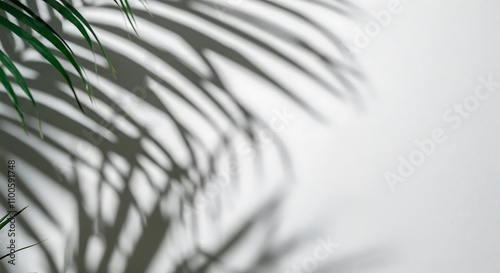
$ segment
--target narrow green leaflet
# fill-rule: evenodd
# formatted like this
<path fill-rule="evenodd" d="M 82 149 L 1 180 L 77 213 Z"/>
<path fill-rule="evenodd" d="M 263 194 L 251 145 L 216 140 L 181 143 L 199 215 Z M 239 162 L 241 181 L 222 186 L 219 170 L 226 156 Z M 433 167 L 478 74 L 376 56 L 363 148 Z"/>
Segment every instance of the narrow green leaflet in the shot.
<path fill-rule="evenodd" d="M 37 245 L 41 244 L 47 240 L 43 240 L 43 241 L 38 242 L 31 245 L 29 245 L 25 247 L 23 247 L 12 252 L 9 252 L 9 253 L 2 256 L 0 256 L 0 260 L 1 260 L 11 255 L 12 254 L 13 254 L 26 249 L 29 248 L 33 247 Z"/>
<path fill-rule="evenodd" d="M 66 19 L 72 23 L 80 32 L 86 40 L 92 50 L 93 48 L 92 42 L 85 28 L 87 28 L 90 32 L 96 41 L 104 57 L 105 57 L 112 72 L 115 76 L 115 70 L 110 61 L 105 50 L 93 29 L 87 21 L 68 1 L 62 0 L 63 6 L 58 2 L 54 0 L 42 0 L 45 2 L 57 11 L 61 15 Z"/>
<path fill-rule="evenodd" d="M 0 25 L 3 25 L 29 44 L 36 50 L 53 66 L 54 66 L 65 79 L 71 89 L 79 107 L 82 112 L 84 111 L 82 106 L 79 100 L 75 90 L 72 82 L 67 72 L 49 49 L 33 36 L 29 33 L 2 16 L 0 16 Z"/>
<path fill-rule="evenodd" d="M 9 217 L 8 216 L 10 215 L 8 213 L 6 216 L 2 217 L 3 222 L 0 221 L 0 230 L 4 227 L 13 219 L 25 210 L 28 206 L 25 207 L 17 212 L 13 215 Z M 7 220 L 3 220 L 6 218 L 7 218 L 7 217 L 9 218 Z"/>
<path fill-rule="evenodd" d="M 60 63 L 60 55 L 53 55 L 59 52 L 64 56 L 75 70 L 82 81 L 89 97 L 92 101 L 91 87 L 87 80 L 85 70 L 79 63 L 76 55 L 66 41 L 45 21 L 21 0 L 0 0 L 0 26 L 2 26 L 15 35 L 19 37 L 33 48 L 61 74 L 71 89 L 72 92 L 78 106 L 82 112 L 84 111 L 76 92 L 69 73 Z M 27 129 L 24 116 L 20 106 L 18 97 L 12 84 L 15 82 L 20 87 L 30 100 L 36 112 L 36 115 L 39 121 L 39 131 L 42 138 L 41 120 L 36 102 L 22 74 L 14 63 L 6 53 L 0 50 L 0 82 L 8 94 L 10 99 L 20 118 L 24 130 L 27 132 Z M 103 46 L 95 32 L 91 26 L 81 13 L 71 4 L 69 0 L 38 0 L 48 4 L 46 5 L 59 13 L 62 17 L 76 27 L 95 55 L 93 40 L 96 42 L 102 54 L 105 58 L 114 77 L 116 77 L 116 72 Z M 137 35 L 135 26 L 136 22 L 134 16 L 131 6 L 128 0 L 113 0 L 125 15 Z M 31 34 L 34 32 L 38 33 L 55 48 L 54 53 L 38 38 Z M 11 22 L 5 15 L 6 13 L 14 18 Z M 96 70 L 97 73 L 97 64 L 95 64 Z"/>
<path fill-rule="evenodd" d="M 25 24 L 37 32 L 53 44 L 59 51 L 63 53 L 77 71 L 84 84 L 90 98 L 90 92 L 88 92 L 88 84 L 86 78 L 83 74 L 81 67 L 76 59 L 76 57 L 67 44 L 53 29 L 40 18 L 37 16 L 38 20 L 28 16 L 24 13 L 18 10 L 14 7 L 4 2 L 0 2 L 0 9 L 3 9 L 14 17 L 21 22 Z"/>
<path fill-rule="evenodd" d="M 114 0 L 115 4 L 121 7 L 124 13 L 133 29 L 136 34 L 137 34 L 137 31 L 135 27 L 135 23 L 136 23 L 134 15 L 128 0 L 120 0 L 120 2 L 119 4 L 117 0 Z"/>
<path fill-rule="evenodd" d="M 10 72 L 14 77 L 16 81 L 21 88 L 28 97 L 30 100 L 35 109 L 36 115 L 38 119 L 39 123 L 39 129 L 40 137 L 43 138 L 43 135 L 41 125 L 41 120 L 36 102 L 33 97 L 24 78 L 13 62 L 10 59 L 4 52 L 0 50 L 0 61 Z M 27 131 L 27 129 L 23 120 L 21 120 L 25 131 Z"/>
<path fill-rule="evenodd" d="M 0 230 L 4 227 L 13 219 L 21 213 L 27 208 L 27 206 L 17 212 L 13 215 L 9 217 L 10 213 L 8 213 L 0 219 Z M 7 257 L 12 254 L 35 246 L 40 244 L 44 242 L 45 240 L 38 242 L 31 245 L 26 246 L 16 250 L 12 252 L 10 252 L 2 256 L 0 256 L 0 260 L 1 260 Z"/>
<path fill-rule="evenodd" d="M 0 80 L 4 86 L 7 91 L 12 102 L 21 120 L 22 125 L 25 131 L 27 131 L 24 116 L 19 104 L 16 93 L 13 89 L 11 84 L 6 74 L 3 69 L 3 68 L 0 67 Z"/>

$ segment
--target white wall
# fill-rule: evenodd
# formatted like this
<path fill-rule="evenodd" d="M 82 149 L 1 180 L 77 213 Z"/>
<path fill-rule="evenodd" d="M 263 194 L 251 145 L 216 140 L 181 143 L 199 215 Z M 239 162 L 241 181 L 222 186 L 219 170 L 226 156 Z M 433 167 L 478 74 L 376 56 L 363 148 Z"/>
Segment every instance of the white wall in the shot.
<path fill-rule="evenodd" d="M 446 122 L 443 117 L 447 110 L 474 93 L 480 77 L 491 76 L 500 82 L 500 19 L 496 14 L 500 5 L 498 1 L 402 1 L 403 10 L 357 55 L 369 80 L 366 107 L 363 112 L 350 112 L 337 119 L 335 124 L 325 127 L 303 119 L 286 133 L 286 139 L 292 151 L 300 183 L 288 205 L 288 224 L 290 228 L 307 222 L 323 228 L 323 234 L 332 236 L 342 245 L 332 259 L 341 272 L 497 272 L 500 268 L 497 256 L 500 250 L 500 218 L 496 215 L 500 209 L 499 195 L 500 191 L 498 163 L 500 159 L 500 147 L 498 143 L 500 88 L 480 103 L 458 129 L 452 129 L 454 123 Z M 407 157 L 417 148 L 413 141 L 430 137 L 435 128 L 441 128 L 447 137 L 412 175 L 396 186 L 396 191 L 392 192 L 383 176 L 388 170 L 397 173 L 400 156 Z M 365 1 L 361 5 L 369 10 L 379 11 L 385 8 L 388 1 Z M 361 29 L 369 22 L 371 18 L 359 19 Z M 352 263 L 343 261 L 353 256 Z"/>
<path fill-rule="evenodd" d="M 280 184 L 291 191 L 283 210 L 284 216 L 278 237 L 302 237 L 308 234 L 314 236 L 310 244 L 283 264 L 283 271 L 304 261 L 315 250 L 315 237 L 331 238 L 340 245 L 322 264 L 330 268 L 327 272 L 380 272 L 389 273 L 436 272 L 443 273 L 496 272 L 500 267 L 496 255 L 500 250 L 499 222 L 495 214 L 499 211 L 500 171 L 496 166 L 500 150 L 495 132 L 500 132 L 499 114 L 496 106 L 500 101 L 499 93 L 494 92 L 454 131 L 452 123 L 444 120 L 443 115 L 456 104 L 473 94 L 482 77 L 499 79 L 500 18 L 496 15 L 500 4 L 493 0 L 469 1 L 402 0 L 403 11 L 393 15 L 391 22 L 375 35 L 367 46 L 356 51 L 354 56 L 360 63 L 366 78 L 361 88 L 363 103 L 359 106 L 350 99 L 341 101 L 327 94 L 316 85 L 306 81 L 290 69 L 265 59 L 257 60 L 269 64 L 268 69 L 283 78 L 330 120 L 329 124 L 320 123 L 281 96 L 271 92 L 272 87 L 231 63 L 220 60 L 217 67 L 226 71 L 225 78 L 265 120 L 272 120 L 276 110 L 287 109 L 294 117 L 285 129 L 278 134 L 288 147 L 296 178 L 294 182 L 289 180 L 271 144 L 263 147 L 266 156 L 264 176 L 257 176 L 251 167 L 246 168 L 239 185 L 223 193 L 226 206 L 222 216 L 223 227 L 216 233 L 206 230 L 206 237 L 213 241 L 227 237 L 226 231 L 243 219 L 250 209 L 261 203 L 267 193 L 272 194 Z M 436 128 L 442 129 L 446 138 L 405 181 L 394 186 L 392 191 L 384 176 L 388 172 L 398 173 L 399 156 L 407 157 L 418 148 L 414 141 L 429 138 Z M 313 17 L 327 26 L 337 29 L 351 46 L 355 46 L 356 28 L 351 24 L 322 16 L 317 10 L 311 10 Z M 379 12 L 387 8 L 391 0 L 357 1 L 365 10 Z M 52 229 L 46 233 L 51 249 L 60 249 L 64 242 L 60 230 Z M 62 216 L 65 229 L 76 230 L 68 204 L 68 217 Z M 359 28 L 364 28 L 374 18 L 360 15 L 357 19 Z M 166 258 L 150 271 L 164 267 Z M 54 206 L 66 198 L 61 197 L 51 201 Z M 28 265 L 36 271 L 40 261 Z M 148 115 L 152 127 L 159 127 Z M 24 262 L 32 258 L 26 254 Z"/>

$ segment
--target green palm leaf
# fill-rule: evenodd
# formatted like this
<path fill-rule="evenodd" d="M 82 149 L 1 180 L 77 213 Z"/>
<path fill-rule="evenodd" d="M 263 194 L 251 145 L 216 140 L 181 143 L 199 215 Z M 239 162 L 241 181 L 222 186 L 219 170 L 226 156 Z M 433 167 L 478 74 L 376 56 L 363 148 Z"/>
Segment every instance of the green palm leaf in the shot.
<path fill-rule="evenodd" d="M 69 71 L 60 63 L 60 57 L 57 57 L 54 51 L 50 50 L 44 42 L 32 34 L 36 32 L 53 46 L 56 52 L 61 53 L 70 64 L 80 78 L 89 97 L 92 101 L 90 86 L 87 81 L 84 68 L 79 63 L 75 54 L 65 40 L 45 21 L 30 8 L 18 0 L 10 0 L 11 4 L 4 1 L 0 1 L 0 11 L 8 15 L 16 20 L 11 20 L 6 16 L 0 15 L 0 25 L 32 47 L 47 61 L 54 67 L 65 80 L 72 92 L 80 111 L 84 112 L 83 107 L 78 97 L 72 80 Z M 30 100 L 35 110 L 39 123 L 39 128 L 40 136 L 43 137 L 41 127 L 41 121 L 35 99 L 30 91 L 25 79 L 9 56 L 4 52 L 0 50 L 0 64 L 3 66 L 0 72 L 0 81 L 9 95 L 12 103 L 18 114 L 21 123 L 26 133 L 26 122 L 15 89 L 11 84 L 16 82 Z M 105 58 L 112 73 L 115 75 L 115 70 L 108 57 L 105 50 L 94 31 L 88 22 L 72 4 L 66 0 L 37 0 L 44 2 L 51 8 L 76 27 L 94 53 L 94 48 L 92 38 L 95 40 L 102 54 Z M 135 31 L 135 23 L 133 13 L 130 5 L 127 0 L 122 0 L 118 1 L 114 0 L 116 4 L 120 7 Z M 13 80 L 8 76 L 13 76 Z M 27 27 L 26 31 L 23 27 Z"/>
<path fill-rule="evenodd" d="M 4 227 L 13 219 L 24 211 L 27 207 L 27 206 L 17 212 L 13 215 L 9 217 L 10 213 L 8 213 L 0 219 L 0 230 Z"/>
<path fill-rule="evenodd" d="M 2 256 L 0 256 L 0 260 L 1 260 L 13 254 L 26 249 L 42 244 L 45 240 L 44 241 L 40 241 L 36 243 L 23 247 L 12 252 L 9 252 L 9 253 Z"/>
<path fill-rule="evenodd" d="M 32 95 L 24 78 L 13 62 L 10 59 L 4 52 L 0 50 L 0 61 L 10 72 L 14 77 L 16 81 L 26 94 L 30 100 L 34 107 L 36 112 L 36 116 L 38 117 L 39 121 L 41 121 L 39 115 L 38 108 L 34 99 Z M 16 99 L 17 97 L 13 89 L 12 91 L 10 82 L 5 73 L 3 73 L 3 68 L 0 76 L 0 80 L 4 86 L 7 90 L 12 100 L 13 105 L 18 111 L 19 116 L 24 129 L 26 130 L 26 126 L 25 122 L 24 117 L 20 108 L 19 104 Z M 39 122 L 39 125 L 41 137 L 43 136 L 41 132 L 41 122 Z"/>
<path fill-rule="evenodd" d="M 228 158 L 239 165 L 238 139 L 234 135 L 240 133 L 249 144 L 258 145 L 259 131 L 268 124 L 253 107 L 253 102 L 240 97 L 237 89 L 247 83 L 234 87 L 227 83 L 225 71 L 219 65 L 222 58 L 268 84 L 283 97 L 292 100 L 311 113 L 320 111 L 303 99 L 311 94 L 307 88 L 294 88 L 287 84 L 288 78 L 280 73 L 271 73 L 265 63 L 258 61 L 262 56 L 288 66 L 322 86 L 333 94 L 346 94 L 357 91 L 344 78 L 350 79 L 353 70 L 330 52 L 320 50 L 313 40 L 309 40 L 289 26 L 280 24 L 279 19 L 260 15 L 257 10 L 249 10 L 219 1 L 191 0 L 155 1 L 150 3 L 151 12 L 140 7 L 134 9 L 135 19 L 149 27 L 142 39 L 125 39 L 129 32 L 122 20 L 123 11 L 122 0 L 100 6 L 89 4 L 78 7 L 98 33 L 106 33 L 100 37 L 109 54 L 128 74 L 119 81 L 114 81 L 107 75 L 101 77 L 101 84 L 95 83 L 91 70 L 95 63 L 85 58 L 85 52 L 75 50 L 82 65 L 89 74 L 89 83 L 94 87 L 93 99 L 109 106 L 113 112 L 112 119 L 99 107 L 88 109 L 84 120 L 75 119 L 73 113 L 40 100 L 39 105 L 48 128 L 43 144 L 46 150 L 18 135 L 22 132 L 11 116 L 3 116 L 6 126 L 2 128 L 0 149 L 19 156 L 74 200 L 78 230 L 68 236 L 78 235 L 78 244 L 67 248 L 68 265 L 63 268 L 55 265 L 59 254 L 41 245 L 49 272 L 67 272 L 72 266 L 79 272 L 107 272 L 113 262 L 114 255 L 123 251 L 119 243 L 128 227 L 128 214 L 139 213 L 141 225 L 133 252 L 127 254 L 123 272 L 130 273 L 145 272 L 155 258 L 168 259 L 157 255 L 165 247 L 159 243 L 167 240 L 170 246 L 176 243 L 172 238 L 187 213 L 193 210 L 195 195 L 206 190 L 216 170 Z M 217 272 L 221 256 L 233 254 L 240 245 L 236 243 L 261 225 L 251 225 L 254 220 L 243 223 L 241 230 L 221 240 L 220 247 L 171 258 L 180 262 L 173 272 Z M 274 1 L 256 0 L 263 8 L 281 11 L 302 25 L 309 26 L 323 34 L 333 49 L 340 48 L 339 41 L 330 28 L 324 29 L 299 11 Z M 19 183 L 19 189 L 32 204 L 37 206 L 42 217 L 62 230 L 58 219 L 60 212 L 51 212 L 49 202 L 60 203 L 40 199 L 31 182 Z M 60 81 L 51 77 L 27 78 L 30 87 L 66 105 L 74 103 L 72 97 L 57 97 L 52 90 L 61 90 Z M 148 212 L 142 209 L 132 187 L 136 181 L 152 187 L 159 195 L 147 199 L 153 206 Z M 80 190 L 89 180 L 80 174 L 80 166 L 87 168 L 98 178 L 97 198 L 89 203 L 85 202 L 85 193 Z M 104 251 L 96 267 L 92 267 L 85 262 L 86 257 L 92 250 L 89 246 L 96 233 L 104 240 Z M 101 197 L 110 188 L 114 192 L 117 205 L 113 221 L 109 224 L 104 214 L 108 199 Z M 160 122 L 157 128 L 168 128 L 169 134 L 155 134 L 151 125 L 143 121 L 148 118 L 148 113 L 161 113 L 161 119 L 168 122 L 171 128 Z M 190 53 L 186 56 L 169 44 L 169 39 L 162 41 L 155 38 L 169 32 L 175 33 Z M 86 143 L 95 146 L 103 160 L 96 164 L 78 145 Z M 68 44 L 86 47 L 89 41 L 81 32 L 67 38 Z M 270 262 L 271 254 L 277 259 L 285 252 L 274 252 L 266 243 L 259 265 Z M 50 67 L 50 63 L 31 60 L 25 65 L 39 72 Z M 314 57 L 314 68 L 327 67 L 326 73 L 317 73 L 302 61 L 305 55 Z M 253 55 L 234 44 L 234 40 L 242 41 L 263 53 Z M 27 223 L 25 228 L 27 235 L 38 240 L 37 223 Z M 296 49 L 292 51 L 284 50 L 261 34 L 266 34 Z M 278 137 L 272 140 L 286 165 L 286 153 Z M 197 233 L 196 212 L 186 227 L 187 232 Z M 69 13 L 79 22 L 89 38 L 95 39 L 75 13 Z M 107 174 L 109 170 L 115 172 L 122 188 L 118 187 Z M 68 156 L 55 158 L 48 153 L 50 148 Z M 192 126 L 186 117 L 195 117 L 203 126 Z M 264 267 L 239 272 L 275 272 Z M 217 141 L 207 143 L 207 135 L 217 134 Z M 166 212 L 161 208 L 164 201 L 174 205 Z M 159 178 L 151 174 L 150 168 L 157 170 L 165 178 Z M 122 169 L 115 166 L 116 158 L 127 166 Z M 114 116 L 128 126 L 116 126 Z M 100 209 L 95 214 L 88 209 L 91 204 Z M 187 19 L 179 18 L 177 14 L 188 14 Z M 61 135 L 68 136 L 69 141 L 61 141 Z M 231 24 L 231 19 L 237 19 L 241 24 Z M 50 0 L 64 6 L 63 0 Z M 25 97 L 19 97 L 20 102 L 29 102 Z M 321 1 L 299 0 L 313 4 Z M 155 147 L 153 152 L 144 143 Z M 145 177 L 137 179 L 135 173 Z M 325 80 L 337 79 L 338 83 Z M 116 10 L 115 2 L 122 10 Z M 139 103 L 142 107 L 130 107 Z"/>
<path fill-rule="evenodd" d="M 21 120 L 22 125 L 26 132 L 26 126 L 23 113 L 19 105 L 19 102 L 16 94 L 12 87 L 11 83 L 10 83 L 8 78 L 3 69 L 0 66 L 0 80 L 6 89 L 13 104 Z"/>
<path fill-rule="evenodd" d="M 14 214 L 15 215 L 10 216 L 10 213 L 8 213 L 0 219 L 0 230 L 6 226 L 9 222 L 23 212 L 28 206 L 26 206 Z M 36 243 L 23 247 L 12 252 L 10 252 L 2 256 L 0 256 L 0 260 L 1 260 L 7 257 L 12 254 L 35 246 L 40 244 L 44 242 L 45 241 L 41 241 Z"/>

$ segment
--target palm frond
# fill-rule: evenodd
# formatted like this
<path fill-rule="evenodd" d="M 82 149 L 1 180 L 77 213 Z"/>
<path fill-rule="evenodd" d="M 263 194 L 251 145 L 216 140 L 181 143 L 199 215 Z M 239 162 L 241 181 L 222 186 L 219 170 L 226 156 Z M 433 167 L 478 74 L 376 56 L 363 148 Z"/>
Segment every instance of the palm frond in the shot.
<path fill-rule="evenodd" d="M 239 136 L 252 145 L 258 145 L 260 132 L 269 126 L 255 106 L 241 95 L 241 90 L 248 90 L 243 82 L 235 86 L 228 83 L 226 71 L 220 66 L 221 60 L 244 72 L 265 85 L 268 92 L 274 92 L 319 119 L 322 114 L 307 100 L 312 95 L 307 88 L 294 86 L 289 83 L 290 75 L 278 74 L 267 66 L 268 61 L 288 67 L 298 75 L 317 85 L 335 101 L 355 96 L 356 70 L 335 52 L 342 52 L 342 44 L 331 27 L 326 27 L 303 13 L 295 4 L 325 7 L 331 16 L 344 16 L 351 7 L 343 1 L 242 1 L 259 8 L 245 8 L 215 1 L 194 0 L 148 2 L 148 9 L 132 2 L 133 22 L 141 36 L 130 38 L 123 13 L 112 4 L 96 6 L 84 3 L 77 8 L 95 32 L 88 31 L 88 38 L 97 35 L 118 72 L 118 82 L 110 75 L 98 75 L 92 72 L 93 66 L 106 67 L 106 59 L 93 60 L 83 49 L 89 46 L 87 38 L 78 28 L 61 33 L 88 75 L 87 81 L 93 92 L 94 107 L 86 101 L 81 101 L 87 115 L 80 115 L 71 107 L 75 98 L 68 92 L 55 95 L 54 90 L 63 91 L 67 83 L 54 75 L 26 77 L 27 83 L 38 96 L 37 104 L 44 117 L 44 142 L 26 138 L 21 127 L 11 115 L 0 111 L 1 152 L 19 157 L 47 182 L 63 191 L 76 208 L 68 217 L 75 217 L 78 227 L 61 235 L 68 239 L 63 268 L 57 265 L 59 258 L 46 246 L 41 246 L 51 272 L 107 272 L 116 255 L 125 255 L 123 272 L 145 272 L 159 250 L 165 247 L 165 242 L 175 247 L 176 228 L 182 226 L 196 237 L 198 215 L 187 225 L 183 216 L 195 206 L 196 197 L 206 193 L 222 165 L 229 161 L 241 165 L 242 158 L 238 151 Z M 172 260 L 181 261 L 175 272 L 213 272 L 217 257 L 233 250 L 235 240 L 240 240 L 248 230 L 245 226 L 234 237 L 225 237 L 220 249 L 197 252 L 192 256 L 181 253 Z M 50 225 L 61 229 L 61 211 L 56 215 L 50 207 L 58 200 L 40 200 L 34 184 L 22 179 L 18 189 Z M 136 250 L 126 255 L 119 243 L 130 226 L 130 218 L 138 219 Z M 103 241 L 104 248 L 95 267 L 88 265 L 85 258 L 90 250 L 89 242 L 96 237 Z M 302 32 L 280 21 L 283 17 L 325 38 L 326 50 L 305 37 Z M 24 64 L 34 71 L 49 71 L 51 64 L 32 58 Z M 271 145 L 285 166 L 287 161 L 286 149 L 276 136 Z M 39 239 L 33 221 L 22 219 L 28 236 Z M 145 200 L 136 194 L 135 184 L 156 193 Z M 273 18 L 259 13 L 260 8 L 279 13 L 282 17 Z M 91 178 L 98 185 L 92 191 L 97 198 L 88 198 L 88 187 Z M 111 199 L 116 202 L 111 221 L 106 215 Z M 201 256 L 207 260 L 202 265 L 189 262 Z M 0 98 L 0 106 L 11 104 L 6 95 Z M 27 121 L 27 131 L 34 132 L 37 127 Z M 67 70 L 71 77 L 79 77 L 75 68 Z M 20 105 L 28 104 L 31 100 L 19 96 Z M 77 94 L 85 94 L 85 88 L 74 87 Z M 66 57 L 58 50 L 54 55 L 61 59 Z M 162 206 L 166 201 L 171 209 L 165 212 Z M 231 183 L 238 182 L 236 174 L 231 176 Z M 61 64 L 73 67 L 66 58 Z M 142 202 L 147 202 L 152 205 L 146 209 Z M 254 161 L 264 160 L 262 155 Z M 26 118 L 34 117 L 28 112 Z"/>
<path fill-rule="evenodd" d="M 50 50 L 43 41 L 42 38 L 50 43 L 56 51 L 62 53 L 64 59 L 70 62 L 77 75 L 82 81 L 85 90 L 91 100 L 91 93 L 85 72 L 72 49 L 53 27 L 39 16 L 36 12 L 19 0 L 9 0 L 10 4 L 5 1 L 0 1 L 0 24 L 3 28 L 21 39 L 33 48 L 60 73 L 73 93 L 74 97 L 79 108 L 83 112 L 84 110 L 75 90 L 74 84 L 70 76 L 71 72 L 61 64 L 62 58 L 55 55 L 54 51 Z M 97 44 L 101 52 L 108 62 L 108 64 L 114 75 L 114 69 L 110 62 L 105 50 L 91 26 L 76 8 L 69 2 L 65 0 L 37 0 L 36 2 L 43 2 L 49 7 L 58 13 L 71 24 L 76 27 L 91 49 L 94 51 L 91 35 Z M 11 102 L 17 111 L 23 128 L 26 128 L 23 112 L 19 104 L 16 92 L 11 83 L 17 83 L 29 98 L 36 112 L 39 123 L 39 131 L 41 135 L 41 121 L 35 100 L 25 79 L 19 71 L 16 65 L 6 53 L 0 49 L 0 60 L 14 78 L 11 80 L 5 71 L 0 71 L 0 80 L 11 98 Z M 126 15 L 132 24 L 132 14 L 128 1 L 122 0 L 118 4 L 122 6 Z M 39 36 L 34 35 L 36 32 Z"/>

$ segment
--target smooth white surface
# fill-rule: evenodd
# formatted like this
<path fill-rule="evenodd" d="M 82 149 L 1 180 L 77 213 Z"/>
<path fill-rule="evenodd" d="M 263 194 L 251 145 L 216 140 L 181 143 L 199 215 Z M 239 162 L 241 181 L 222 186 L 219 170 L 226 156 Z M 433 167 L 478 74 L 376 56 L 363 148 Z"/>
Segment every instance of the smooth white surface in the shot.
<path fill-rule="evenodd" d="M 492 74 L 494 79 L 500 80 L 499 60 L 500 56 L 500 18 L 494 14 L 500 6 L 497 1 L 428 1 L 402 2 L 405 8 L 358 56 L 369 79 L 369 95 L 364 113 L 355 113 L 341 117 L 348 119 L 326 128 L 307 121 L 297 123 L 285 137 L 292 151 L 300 185 L 295 189 L 287 208 L 289 222 L 285 225 L 292 227 L 306 223 L 322 228 L 324 234 L 333 236 L 342 246 L 332 260 L 334 269 L 337 260 L 339 272 L 499 272 L 500 262 L 496 256 L 500 253 L 500 198 L 500 172 L 497 164 L 500 160 L 498 138 L 500 131 L 499 114 L 500 92 L 495 93 L 480 104 L 479 108 L 455 131 L 442 117 L 446 110 L 473 93 L 480 77 Z M 384 178 L 385 171 L 396 171 L 400 156 L 407 157 L 416 147 L 413 141 L 430 136 L 434 128 L 443 128 L 449 138 L 425 161 L 407 181 L 397 186 L 396 192 L 391 192 Z M 362 5 L 376 12 L 384 7 L 384 0 Z M 350 257 L 354 258 L 352 263 L 342 263 Z"/>
<path fill-rule="evenodd" d="M 234 65 L 221 60 L 217 67 L 226 71 L 225 78 L 265 120 L 273 119 L 274 110 L 286 108 L 297 117 L 279 134 L 289 149 L 297 182 L 286 181 L 291 192 L 283 211 L 284 215 L 280 236 L 301 236 L 297 232 L 305 231 L 330 236 L 341 245 L 324 263 L 333 269 L 327 272 L 442 273 L 498 272 L 500 247 L 500 198 L 500 169 L 496 166 L 500 159 L 500 147 L 497 143 L 500 130 L 499 91 L 483 102 L 457 131 L 441 118 L 448 109 L 472 93 L 479 82 L 479 77 L 491 75 L 500 81 L 500 19 L 497 15 L 500 5 L 496 0 L 469 1 L 465 0 L 415 1 L 402 1 L 403 9 L 369 44 L 356 55 L 367 78 L 362 90 L 364 102 L 362 112 L 351 103 L 341 102 L 327 95 L 314 84 L 281 65 L 264 58 L 255 61 L 264 62 L 270 72 L 287 77 L 286 84 L 298 90 L 331 121 L 328 125 L 319 123 L 278 94 L 268 85 Z M 268 153 L 265 179 L 255 174 L 251 166 L 255 161 L 249 160 L 239 185 L 232 191 L 223 192 L 224 202 L 231 209 L 223 211 L 222 222 L 231 228 L 245 218 L 246 213 L 263 199 L 283 177 L 281 162 L 273 156 L 273 145 L 264 145 L 263 152 Z M 435 128 L 442 128 L 448 137 L 404 183 L 398 185 L 393 193 L 383 176 L 388 171 L 396 172 L 400 156 L 407 157 L 416 147 L 413 141 L 429 137 Z M 67 202 L 67 216 L 61 221 L 65 230 L 76 230 L 72 202 L 62 197 L 56 202 Z M 46 233 L 51 249 L 62 249 L 65 241 L 57 227 Z M 389 0 L 358 1 L 367 11 L 379 11 L 386 8 Z M 340 32 L 353 44 L 355 32 L 354 26 L 340 24 Z M 224 226 L 217 234 L 210 229 L 202 230 L 213 242 L 228 235 Z M 290 265 L 300 262 L 311 253 L 308 247 L 289 260 Z M 19 258 L 23 264 L 30 259 L 29 270 L 38 270 L 40 262 L 26 255 Z M 160 261 L 149 272 L 158 272 L 171 262 L 158 255 Z M 359 27 L 364 28 L 373 18 L 359 17 Z M 162 116 L 147 116 L 152 127 Z M 158 132 L 168 131 L 167 126 L 158 126 Z M 316 19 L 329 21 L 318 14 Z M 332 18 L 331 26 L 339 27 Z M 63 259 L 61 255 L 57 261 L 62 265 Z M 179 241 L 186 243 L 183 236 Z"/>

